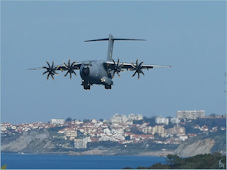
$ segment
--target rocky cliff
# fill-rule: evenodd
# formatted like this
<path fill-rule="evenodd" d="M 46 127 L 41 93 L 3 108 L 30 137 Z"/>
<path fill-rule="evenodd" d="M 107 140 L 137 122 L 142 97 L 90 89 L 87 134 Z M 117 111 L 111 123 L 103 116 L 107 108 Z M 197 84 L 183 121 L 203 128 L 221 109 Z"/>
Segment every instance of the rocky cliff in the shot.
<path fill-rule="evenodd" d="M 182 157 L 189 157 L 194 156 L 200 154 L 204 154 L 218 152 L 222 153 L 224 156 L 226 153 L 226 132 L 216 132 L 218 133 L 214 133 L 207 135 L 200 135 L 181 144 L 179 146 L 175 151 L 175 155 L 176 154 Z"/>
<path fill-rule="evenodd" d="M 7 141 L 2 140 L 1 145 L 1 149 L 2 151 L 17 152 L 28 152 L 39 153 L 44 152 L 48 150 L 48 148 L 51 148 L 51 144 L 49 140 L 49 133 L 47 132 L 42 132 L 42 133 L 35 131 L 31 131 L 29 132 L 25 132 L 17 138 L 14 139 L 16 140 L 12 140 L 8 139 Z"/>
<path fill-rule="evenodd" d="M 215 143 L 216 142 L 212 139 L 203 139 L 205 140 L 201 140 L 195 141 L 196 142 L 190 144 L 186 143 L 182 144 L 175 150 L 175 154 L 179 155 L 181 157 L 189 157 L 194 156 L 200 154 L 204 154 L 211 153 L 211 150 Z"/>

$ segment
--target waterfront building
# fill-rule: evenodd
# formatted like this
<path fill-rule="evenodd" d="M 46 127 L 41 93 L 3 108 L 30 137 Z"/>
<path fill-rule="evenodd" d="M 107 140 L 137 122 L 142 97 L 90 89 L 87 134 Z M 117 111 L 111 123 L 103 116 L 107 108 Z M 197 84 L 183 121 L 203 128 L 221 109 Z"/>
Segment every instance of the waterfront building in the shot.
<path fill-rule="evenodd" d="M 67 140 L 74 140 L 77 136 L 77 130 L 74 128 L 65 128 L 58 131 L 59 134 L 63 134 L 66 141 Z"/>
<path fill-rule="evenodd" d="M 87 138 L 79 139 L 74 139 L 74 148 L 79 149 L 87 149 L 87 143 L 90 142 L 91 142 L 91 141 L 90 137 L 85 137 Z"/>
<path fill-rule="evenodd" d="M 188 139 L 188 136 L 186 135 L 180 135 L 179 138 L 180 140 L 184 141 Z"/>

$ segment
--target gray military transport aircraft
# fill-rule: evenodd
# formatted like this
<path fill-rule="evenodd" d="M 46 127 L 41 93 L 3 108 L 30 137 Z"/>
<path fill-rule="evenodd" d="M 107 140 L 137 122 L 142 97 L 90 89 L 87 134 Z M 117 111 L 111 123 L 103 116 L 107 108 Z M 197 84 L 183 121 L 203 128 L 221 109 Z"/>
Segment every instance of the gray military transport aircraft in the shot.
<path fill-rule="evenodd" d="M 76 75 L 75 69 L 76 70 L 80 70 L 80 75 L 82 80 L 82 84 L 80 85 L 84 86 L 85 91 L 86 90 L 90 90 L 90 86 L 94 84 L 100 85 L 104 85 L 106 89 L 110 89 L 113 84 L 112 78 L 113 79 L 116 72 L 119 77 L 121 77 L 119 73 L 126 70 L 133 71 L 134 71 L 133 77 L 137 74 L 139 80 L 141 74 L 145 75 L 142 69 L 152 69 L 155 67 L 169 67 L 171 66 L 149 65 L 143 65 L 143 62 L 138 63 L 138 58 L 135 63 L 131 63 L 119 62 L 119 57 L 116 63 L 112 58 L 113 49 L 114 41 L 119 40 L 129 40 L 146 41 L 143 39 L 134 39 L 118 38 L 114 38 L 110 33 L 109 38 L 108 38 L 89 40 L 88 40 L 84 42 L 103 41 L 109 41 L 108 45 L 107 60 L 92 60 L 88 61 L 76 62 L 75 61 L 71 63 L 69 59 L 67 64 L 63 62 L 63 65 L 54 65 L 54 64 L 53 60 L 51 66 L 50 63 L 46 61 L 46 62 L 48 66 L 44 66 L 39 68 L 31 68 L 27 70 L 33 70 L 46 69 L 46 70 L 43 74 L 47 74 L 47 78 L 48 80 L 50 75 L 54 80 L 54 75 L 57 75 L 56 71 L 66 71 L 66 74 L 64 76 L 70 75 L 70 79 L 72 78 L 72 74 Z"/>

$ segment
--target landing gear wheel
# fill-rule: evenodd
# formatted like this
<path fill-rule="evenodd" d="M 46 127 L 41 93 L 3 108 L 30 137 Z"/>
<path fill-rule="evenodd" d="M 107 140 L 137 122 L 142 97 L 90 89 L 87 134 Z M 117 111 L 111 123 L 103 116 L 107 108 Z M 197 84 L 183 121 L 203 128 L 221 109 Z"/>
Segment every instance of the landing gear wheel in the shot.
<path fill-rule="evenodd" d="M 86 90 L 90 90 L 90 85 L 84 85 L 84 89 Z"/>
<path fill-rule="evenodd" d="M 111 89 L 111 85 L 105 85 L 105 89 Z"/>

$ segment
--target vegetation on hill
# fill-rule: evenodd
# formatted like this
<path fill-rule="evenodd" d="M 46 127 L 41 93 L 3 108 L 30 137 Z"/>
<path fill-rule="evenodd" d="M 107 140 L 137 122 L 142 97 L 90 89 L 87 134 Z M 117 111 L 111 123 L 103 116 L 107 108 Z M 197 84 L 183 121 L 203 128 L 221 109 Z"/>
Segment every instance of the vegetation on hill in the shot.
<path fill-rule="evenodd" d="M 208 154 L 198 155 L 192 157 L 186 158 L 182 158 L 176 155 L 167 155 L 167 164 L 165 164 L 157 163 L 149 167 L 142 167 L 140 166 L 136 168 L 139 169 L 215 169 L 226 168 L 226 156 L 224 156 L 217 152 L 216 152 L 212 154 Z M 123 169 L 132 169 L 128 167 L 126 168 Z"/>

